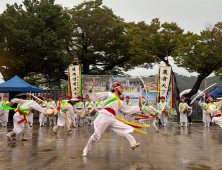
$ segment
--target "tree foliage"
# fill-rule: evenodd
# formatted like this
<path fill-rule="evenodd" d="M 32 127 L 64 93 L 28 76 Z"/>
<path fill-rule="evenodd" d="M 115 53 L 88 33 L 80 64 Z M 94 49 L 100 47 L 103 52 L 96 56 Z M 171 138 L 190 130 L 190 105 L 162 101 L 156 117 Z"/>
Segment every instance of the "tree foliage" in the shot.
<path fill-rule="evenodd" d="M 105 6 L 102 6 L 102 0 L 97 0 L 93 1 L 86 1 L 75 7 L 69 11 L 74 28 L 74 31 L 72 35 L 72 42 L 78 62 L 82 65 L 84 74 L 123 74 L 122 70 L 126 71 L 134 68 L 142 64 L 152 68 L 152 64 L 156 62 L 152 56 L 146 56 L 147 54 L 143 52 L 139 55 L 131 51 L 132 46 L 130 42 L 133 37 L 128 35 L 128 28 L 136 24 L 132 23 L 125 23 L 123 19 L 115 15 L 112 10 Z M 145 65 L 144 62 L 144 56 L 149 59 Z"/>
<path fill-rule="evenodd" d="M 186 34 L 184 34 L 182 39 L 178 40 L 178 44 L 179 48 L 177 49 L 173 55 L 175 62 L 179 67 L 183 67 L 184 68 L 190 72 L 197 72 L 198 76 L 196 81 L 191 91 L 186 97 L 190 97 L 197 92 L 203 79 L 204 79 L 214 72 L 219 73 L 221 69 L 222 61 L 222 42 L 221 40 L 222 36 L 221 31 L 222 27 L 222 23 L 216 23 L 213 28 L 208 28 L 200 33 L 200 35 L 194 34 L 189 32 Z"/>
<path fill-rule="evenodd" d="M 70 62 L 71 62 L 70 57 L 66 52 L 66 48 L 70 45 L 70 35 L 72 31 L 72 26 L 70 22 L 70 17 L 63 9 L 60 5 L 54 4 L 54 0 L 24 0 L 23 4 L 19 5 L 16 3 L 12 5 L 7 4 L 7 8 L 0 16 L 0 71 L 2 74 L 5 81 L 16 75 L 23 78 L 34 72 L 42 74 L 47 81 L 54 81 L 64 77 L 64 72 Z"/>

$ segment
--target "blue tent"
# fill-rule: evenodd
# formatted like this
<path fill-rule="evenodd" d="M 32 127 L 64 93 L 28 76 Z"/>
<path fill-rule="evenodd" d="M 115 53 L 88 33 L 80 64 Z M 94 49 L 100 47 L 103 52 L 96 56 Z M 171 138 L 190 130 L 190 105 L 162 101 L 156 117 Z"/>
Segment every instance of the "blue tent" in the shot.
<path fill-rule="evenodd" d="M 14 91 L 15 92 L 27 92 L 38 93 L 42 93 L 42 89 L 31 85 L 27 83 L 20 78 L 17 75 L 15 76 L 9 80 L 1 84 L 0 85 L 0 92 L 2 92 L 6 93 Z"/>
<path fill-rule="evenodd" d="M 209 94 L 213 99 L 214 97 L 214 100 L 219 97 L 222 97 L 222 86 L 209 93 Z"/>

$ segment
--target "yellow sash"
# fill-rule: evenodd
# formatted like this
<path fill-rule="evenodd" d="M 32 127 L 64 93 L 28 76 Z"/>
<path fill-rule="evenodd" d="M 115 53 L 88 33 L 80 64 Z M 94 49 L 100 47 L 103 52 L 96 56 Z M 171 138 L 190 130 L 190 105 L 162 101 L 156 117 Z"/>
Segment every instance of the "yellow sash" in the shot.
<path fill-rule="evenodd" d="M 102 107 L 102 103 L 100 101 L 96 101 L 101 105 Z"/>
<path fill-rule="evenodd" d="M 67 103 L 61 106 L 62 107 L 69 105 L 72 105 L 69 103 Z M 64 112 L 66 116 L 68 123 L 69 121 L 69 120 L 66 112 Z"/>
<path fill-rule="evenodd" d="M 118 111 L 121 105 L 121 101 L 120 103 L 119 97 L 117 97 L 117 96 L 114 92 L 113 94 L 116 98 L 118 102 Z"/>
<path fill-rule="evenodd" d="M 82 103 L 81 102 L 77 103 L 82 107 Z"/>
<path fill-rule="evenodd" d="M 93 108 L 93 106 L 88 100 L 87 103 L 91 105 Z"/>
<path fill-rule="evenodd" d="M 48 102 L 54 106 L 53 102 L 51 101 Z"/>

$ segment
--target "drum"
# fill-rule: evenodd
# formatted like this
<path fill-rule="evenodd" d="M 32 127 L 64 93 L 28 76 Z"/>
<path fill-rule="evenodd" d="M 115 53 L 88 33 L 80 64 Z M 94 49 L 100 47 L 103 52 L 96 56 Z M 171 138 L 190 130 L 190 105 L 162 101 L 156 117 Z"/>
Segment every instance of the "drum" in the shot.
<path fill-rule="evenodd" d="M 94 107 L 89 111 L 90 116 L 91 114 L 93 117 L 96 113 L 96 111 Z"/>
<path fill-rule="evenodd" d="M 58 112 L 57 109 L 48 109 L 46 112 L 47 116 L 49 117 L 56 116 Z"/>
<path fill-rule="evenodd" d="M 54 111 L 54 116 L 57 116 L 58 114 L 58 110 L 57 109 L 53 109 Z"/>
<path fill-rule="evenodd" d="M 48 109 L 46 112 L 47 116 L 50 117 L 54 116 L 54 110 L 52 109 Z"/>
<path fill-rule="evenodd" d="M 139 97 L 139 107 L 142 107 L 143 105 L 143 96 L 141 94 Z"/>
<path fill-rule="evenodd" d="M 80 113 L 80 117 L 82 118 L 86 118 L 85 117 L 87 114 L 86 110 L 82 110 Z"/>
<path fill-rule="evenodd" d="M 192 113 L 192 109 L 188 110 L 188 115 L 189 117 Z"/>

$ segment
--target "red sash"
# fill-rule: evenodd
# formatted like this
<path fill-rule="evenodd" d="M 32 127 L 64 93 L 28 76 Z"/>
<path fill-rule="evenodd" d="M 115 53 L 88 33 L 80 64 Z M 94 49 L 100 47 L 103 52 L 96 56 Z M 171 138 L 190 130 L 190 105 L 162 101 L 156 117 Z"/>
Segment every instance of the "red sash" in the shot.
<path fill-rule="evenodd" d="M 111 113 L 115 116 L 116 115 L 114 110 L 110 108 L 103 108 L 106 110 Z"/>
<path fill-rule="evenodd" d="M 17 124 L 21 123 L 25 121 L 26 124 L 27 122 L 27 120 L 25 115 L 24 114 L 24 119 L 21 120 L 17 122 Z M 20 109 L 20 106 L 18 109 L 19 114 L 22 115 L 23 115 L 23 113 Z"/>
<path fill-rule="evenodd" d="M 211 117 L 211 119 L 214 117 L 221 117 L 221 114 L 217 114 L 217 115 Z"/>

